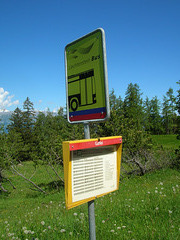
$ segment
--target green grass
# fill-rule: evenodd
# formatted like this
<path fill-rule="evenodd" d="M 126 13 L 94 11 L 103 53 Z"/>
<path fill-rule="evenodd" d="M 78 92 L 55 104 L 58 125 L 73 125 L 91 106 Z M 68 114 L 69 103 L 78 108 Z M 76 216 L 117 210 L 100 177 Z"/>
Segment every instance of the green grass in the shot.
<path fill-rule="evenodd" d="M 170 148 L 173 149 L 177 149 L 180 145 L 180 140 L 177 139 L 177 135 L 152 135 L 152 138 L 154 142 L 154 145 L 157 146 L 161 147 L 162 146 L 163 148 L 170 149 Z"/>
<path fill-rule="evenodd" d="M 171 240 L 180 239 L 180 190 L 180 173 L 172 169 L 166 169 L 138 177 L 125 178 L 121 181 L 119 190 L 115 192 L 95 200 L 96 228 L 97 239 L 118 239 L 141 239 L 145 240 L 154 239 L 167 239 Z M 87 203 L 67 211 L 65 207 L 64 189 L 62 187 L 59 191 L 50 188 L 52 180 L 45 170 L 44 165 L 37 168 L 35 175 L 31 179 L 41 186 L 44 182 L 43 188 L 50 194 L 45 195 L 29 189 L 30 185 L 18 176 L 14 176 L 11 172 L 7 172 L 7 175 L 18 188 L 14 190 L 6 183 L 3 185 L 12 192 L 8 195 L 0 194 L 0 239 L 37 239 L 42 240 L 73 239 L 84 240 L 89 238 L 88 221 L 88 210 Z M 32 163 L 28 162 L 18 168 L 26 175 L 30 177 L 33 172 Z M 62 169 L 59 169 L 59 174 L 63 175 Z"/>

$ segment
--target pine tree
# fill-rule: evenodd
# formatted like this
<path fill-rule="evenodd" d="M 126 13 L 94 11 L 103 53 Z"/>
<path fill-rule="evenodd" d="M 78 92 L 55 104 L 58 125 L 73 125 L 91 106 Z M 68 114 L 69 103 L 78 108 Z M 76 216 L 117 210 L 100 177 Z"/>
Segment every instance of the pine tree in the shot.
<path fill-rule="evenodd" d="M 150 103 L 150 120 L 151 130 L 150 128 L 151 134 L 161 134 L 163 130 L 162 127 L 162 119 L 160 115 L 160 103 L 156 96 L 154 97 L 153 98 Z"/>
<path fill-rule="evenodd" d="M 141 96 L 142 94 L 138 85 L 130 83 L 127 89 L 123 107 L 124 113 L 124 122 L 123 131 L 124 145 L 129 151 L 131 155 L 136 154 L 134 153 L 139 152 L 143 149 L 146 149 L 150 147 L 150 144 L 151 140 L 145 131 L 145 129 L 143 123 L 144 115 L 144 111 L 143 102 Z"/>
<path fill-rule="evenodd" d="M 144 102 L 144 113 L 145 113 L 144 115 L 143 124 L 146 131 L 149 132 L 151 131 L 151 102 L 147 96 L 146 99 Z"/>
<path fill-rule="evenodd" d="M 10 118 L 10 123 L 7 128 L 8 128 L 8 131 L 11 131 L 12 129 L 17 132 L 22 133 L 23 123 L 23 114 L 21 110 L 17 107 L 12 114 Z"/>
<path fill-rule="evenodd" d="M 166 92 L 166 94 L 163 98 L 163 107 L 162 112 L 163 118 L 163 122 L 165 133 L 166 134 L 168 134 L 175 133 L 176 129 L 176 103 L 172 88 L 168 88 L 170 89 Z"/>
<path fill-rule="evenodd" d="M 127 120 L 129 125 L 133 126 L 135 125 L 139 130 L 142 129 L 143 115 L 144 115 L 143 108 L 143 101 L 141 97 L 142 94 L 138 85 L 130 83 L 125 94 L 126 95 L 124 101 L 124 116 L 126 120 Z"/>

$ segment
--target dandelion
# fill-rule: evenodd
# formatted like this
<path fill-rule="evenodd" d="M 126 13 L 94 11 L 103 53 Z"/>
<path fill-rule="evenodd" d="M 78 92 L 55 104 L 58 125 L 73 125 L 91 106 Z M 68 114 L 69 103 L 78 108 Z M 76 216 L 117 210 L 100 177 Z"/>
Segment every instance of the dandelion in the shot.
<path fill-rule="evenodd" d="M 10 237 L 14 235 L 14 233 L 8 233 L 9 238 Z"/>
<path fill-rule="evenodd" d="M 84 213 L 80 213 L 80 218 L 83 219 L 84 217 Z"/>
<path fill-rule="evenodd" d="M 27 234 L 30 232 L 26 229 L 25 231 L 24 229 L 24 233 Z"/>
<path fill-rule="evenodd" d="M 67 230 L 64 229 L 61 229 L 60 232 L 63 233 Z"/>
<path fill-rule="evenodd" d="M 45 225 L 45 222 L 43 221 L 40 222 L 42 223 L 40 224 Z"/>

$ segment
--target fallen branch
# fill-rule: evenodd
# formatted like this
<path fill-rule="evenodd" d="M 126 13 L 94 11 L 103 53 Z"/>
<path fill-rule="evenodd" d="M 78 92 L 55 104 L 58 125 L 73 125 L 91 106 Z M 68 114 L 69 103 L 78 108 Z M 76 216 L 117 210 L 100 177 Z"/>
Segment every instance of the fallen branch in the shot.
<path fill-rule="evenodd" d="M 16 189 L 16 188 L 10 180 L 11 179 L 9 179 L 5 177 L 2 178 L 7 179 L 5 180 L 9 181 L 10 185 L 14 188 L 12 189 Z"/>
<path fill-rule="evenodd" d="M 11 167 L 14 171 L 15 172 L 20 176 L 25 179 L 25 180 L 29 182 L 36 188 L 41 192 L 43 192 L 45 194 L 47 193 L 43 190 L 33 182 L 20 173 L 12 166 Z"/>
<path fill-rule="evenodd" d="M 49 165 L 55 173 L 58 178 L 64 183 L 64 181 L 59 175 L 55 169 L 49 161 Z"/>
<path fill-rule="evenodd" d="M 0 189 L 4 192 L 8 192 L 2 185 L 0 182 Z"/>

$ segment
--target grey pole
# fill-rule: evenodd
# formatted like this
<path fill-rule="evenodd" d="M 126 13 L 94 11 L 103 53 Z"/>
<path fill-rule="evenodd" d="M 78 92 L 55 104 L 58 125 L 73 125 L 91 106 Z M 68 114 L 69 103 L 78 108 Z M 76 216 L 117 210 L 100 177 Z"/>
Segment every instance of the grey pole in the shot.
<path fill-rule="evenodd" d="M 89 224 L 89 239 L 92 240 L 96 240 L 96 236 L 95 223 L 95 215 L 94 204 L 94 200 L 93 200 L 89 202 L 88 203 L 88 208 Z M 84 131 L 85 139 L 90 139 L 90 136 L 89 123 L 84 123 Z"/>

